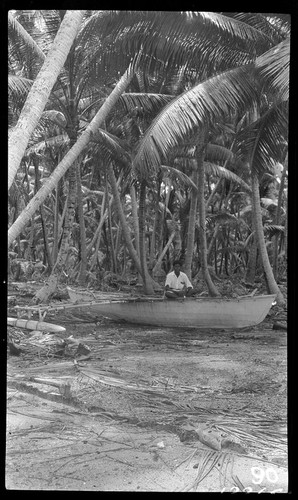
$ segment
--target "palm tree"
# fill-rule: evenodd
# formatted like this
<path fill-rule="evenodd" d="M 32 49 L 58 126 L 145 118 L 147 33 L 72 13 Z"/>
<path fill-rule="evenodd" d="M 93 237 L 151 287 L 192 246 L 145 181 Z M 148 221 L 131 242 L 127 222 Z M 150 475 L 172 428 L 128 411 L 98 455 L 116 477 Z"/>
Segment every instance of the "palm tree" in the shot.
<path fill-rule="evenodd" d="M 230 58 L 229 64 L 246 62 L 252 59 L 249 50 L 260 52 L 262 46 L 270 44 L 268 37 L 251 26 L 231 17 L 215 13 L 197 13 L 192 16 L 186 13 L 142 12 L 127 13 L 97 11 L 85 20 L 78 38 L 78 43 L 85 44 L 87 59 L 82 52 L 78 64 L 82 64 L 89 73 L 95 67 L 103 68 L 113 56 L 119 68 L 123 68 L 123 64 L 128 66 L 128 62 L 137 52 L 145 70 L 151 69 L 164 71 L 176 66 L 183 62 L 185 71 L 188 70 L 191 74 L 198 75 L 198 69 L 203 75 L 207 67 L 212 68 L 213 72 L 226 65 L 226 58 L 228 53 Z M 44 200 L 90 140 L 90 136 L 102 122 L 116 101 L 133 77 L 132 67 L 130 66 L 109 97 L 108 101 L 99 110 L 96 119 L 92 121 L 79 138 L 77 142 L 57 167 L 54 177 L 50 178 L 42 190 L 22 215 L 10 229 L 9 234 L 9 243 L 14 240 L 28 222 L 38 207 Z M 95 41 L 98 41 L 98 49 L 94 52 Z M 101 56 L 102 61 L 101 65 L 96 64 Z M 243 40 L 244 36 L 247 45 L 243 48 Z M 119 45 L 123 49 L 119 51 Z M 138 50 L 142 47 L 142 53 Z"/>
<path fill-rule="evenodd" d="M 248 65 L 231 70 L 197 85 L 192 89 L 184 93 L 166 106 L 154 121 L 141 142 L 138 153 L 135 159 L 135 168 L 147 171 L 157 168 L 167 154 L 170 148 L 175 146 L 185 138 L 194 125 L 206 130 L 206 126 L 219 119 L 222 114 L 227 113 L 229 109 L 236 109 L 241 112 L 248 106 L 259 104 L 259 97 L 257 93 L 257 82 L 254 78 L 259 77 L 262 83 L 264 77 L 268 77 L 267 84 L 277 92 L 275 96 L 275 103 L 263 117 L 251 126 L 251 136 L 246 142 L 251 151 L 250 164 L 252 171 L 252 180 L 253 200 L 257 225 L 257 235 L 269 288 L 272 293 L 276 293 L 279 303 L 283 301 L 282 296 L 271 273 L 265 253 L 264 237 L 260 222 L 257 173 L 258 167 L 264 170 L 269 162 L 277 161 L 279 152 L 278 147 L 280 134 L 284 135 L 286 127 L 286 107 L 284 103 L 288 95 L 287 83 L 288 79 L 289 41 L 285 40 L 262 56 L 256 62 L 256 73 L 253 66 Z M 272 55 L 277 53 L 279 55 L 278 65 Z"/>
<path fill-rule="evenodd" d="M 88 50 L 93 49 L 96 36 L 94 28 L 100 24 L 103 29 L 101 33 L 101 41 L 98 45 L 100 51 L 106 51 L 109 57 L 114 54 L 120 68 L 127 61 L 121 52 L 121 65 L 116 49 L 115 40 L 124 39 L 123 46 L 128 57 L 133 56 L 137 48 L 142 44 L 142 53 L 139 59 L 146 71 L 143 75 L 147 75 L 149 70 L 153 69 L 153 80 L 156 79 L 156 68 L 163 72 L 176 64 L 184 63 L 185 74 L 189 75 L 190 81 L 197 75 L 204 76 L 227 66 L 227 54 L 229 54 L 229 65 L 246 63 L 254 59 L 249 50 L 257 48 L 258 54 L 271 44 L 270 38 L 254 28 L 229 16 L 213 13 L 199 13 L 189 18 L 181 30 L 181 19 L 187 19 L 177 13 L 170 13 L 162 16 L 158 13 L 135 14 L 135 22 L 131 23 L 131 16 L 114 13 L 109 14 L 98 12 L 86 20 L 78 39 L 88 41 Z M 24 213 L 22 221 L 18 220 L 10 229 L 9 241 L 13 240 L 29 220 L 40 202 L 44 200 L 90 140 L 90 132 L 94 133 L 105 117 L 104 112 L 108 107 L 106 101 L 93 120 L 83 132 L 76 143 L 58 166 L 55 173 L 43 187 Z M 244 87 L 244 78 L 236 87 L 234 82 L 234 93 L 229 99 L 229 104 L 242 106 L 248 90 L 250 92 L 254 85 Z M 115 100 L 111 99 L 113 105 L 132 79 L 135 68 L 133 68 L 128 78 L 122 79 L 122 85 L 116 86 L 109 98 L 117 96 Z M 147 158 L 140 162 L 142 151 L 146 151 L 142 146 L 136 158 L 135 166 L 139 167 L 140 179 L 150 173 L 151 168 L 146 170 L 146 164 Z M 199 113 L 193 113 L 189 123 L 181 135 L 187 134 L 193 127 L 193 116 L 197 121 Z M 213 102 L 206 110 L 211 111 L 211 119 L 219 116 Z M 220 41 L 225 42 L 221 44 L 213 36 L 207 45 L 206 42 L 212 33 L 220 34 Z M 112 18 L 115 31 L 111 36 L 109 31 L 110 18 Z M 153 147 L 150 153 L 155 155 L 155 159 L 161 160 Z M 243 77 L 246 71 L 238 67 L 238 74 Z M 221 92 L 218 84 L 216 98 L 221 99 Z M 152 36 L 148 37 L 148 32 L 144 33 L 144 28 L 148 28 Z M 235 40 L 239 40 L 239 46 L 235 52 Z M 196 35 L 198 26 L 200 26 L 200 36 Z M 196 60 L 200 62 L 199 69 L 195 65 Z M 168 40 L 166 44 L 161 43 L 161 39 Z M 221 112 L 227 111 L 227 106 L 224 106 Z M 246 44 L 242 43 L 245 34 Z M 173 43 L 168 44 L 169 36 Z M 153 67 L 154 56 L 157 61 Z M 202 111 L 207 102 L 203 102 Z M 95 56 L 90 61 L 96 62 Z M 159 168 L 160 162 L 154 164 Z M 213 88 L 217 84 L 213 80 Z M 108 61 L 103 56 L 103 62 Z M 238 98 L 239 86 L 241 91 Z"/>
<path fill-rule="evenodd" d="M 53 44 L 35 81 L 29 93 L 17 123 L 12 132 L 9 139 L 8 179 L 8 188 L 10 188 L 23 156 L 30 137 L 37 124 L 46 105 L 51 91 L 64 64 L 68 54 L 82 22 L 84 11 L 68 11 L 65 15 Z"/>
<path fill-rule="evenodd" d="M 37 194 L 30 202 L 27 206 L 26 209 L 10 228 L 8 235 L 8 245 L 12 242 L 22 230 L 29 221 L 39 206 L 47 197 L 55 187 L 60 180 L 87 145 L 92 138 L 92 134 L 96 134 L 98 128 L 104 120 L 125 88 L 126 88 L 133 75 L 133 64 L 132 64 L 117 84 L 98 112 L 76 142 L 64 157 L 46 183 L 42 187 Z"/>

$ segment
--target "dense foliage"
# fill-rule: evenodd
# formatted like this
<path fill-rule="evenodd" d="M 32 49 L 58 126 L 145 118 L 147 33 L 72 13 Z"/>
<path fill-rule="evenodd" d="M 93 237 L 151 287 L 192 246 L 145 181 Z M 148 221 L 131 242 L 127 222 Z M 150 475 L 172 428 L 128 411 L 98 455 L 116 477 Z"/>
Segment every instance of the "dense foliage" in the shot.
<path fill-rule="evenodd" d="M 187 261 L 192 279 L 196 281 L 206 260 L 211 277 L 236 276 L 251 283 L 264 272 L 257 226 L 260 215 L 267 254 L 277 282 L 284 278 L 286 270 L 287 216 L 287 120 L 290 22 L 288 17 L 278 14 L 85 11 L 82 24 L 29 142 L 9 192 L 9 227 L 13 226 L 28 204 L 59 167 L 60 162 L 81 136 L 107 100 L 133 60 L 133 75 L 100 126 L 45 200 L 37 206 L 29 224 L 24 226 L 9 248 L 10 270 L 13 279 L 45 277 L 58 270 L 60 282 L 87 284 L 101 288 L 108 284 L 135 283 L 139 274 L 148 285 L 148 278 L 162 282 L 176 257 Z M 9 12 L 9 134 L 13 134 L 24 105 L 44 60 L 50 57 L 50 50 L 66 11 L 27 11 Z M 257 178 L 260 201 L 257 207 L 251 192 Z"/>

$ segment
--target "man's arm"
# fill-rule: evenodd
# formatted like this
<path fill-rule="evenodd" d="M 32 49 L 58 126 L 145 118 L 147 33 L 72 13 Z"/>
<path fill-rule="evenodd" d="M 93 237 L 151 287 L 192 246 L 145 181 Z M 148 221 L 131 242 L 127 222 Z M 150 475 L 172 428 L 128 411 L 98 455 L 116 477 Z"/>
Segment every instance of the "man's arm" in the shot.
<path fill-rule="evenodd" d="M 172 288 L 171 285 L 171 277 L 169 273 L 166 278 L 165 285 L 165 290 L 170 290 Z"/>
<path fill-rule="evenodd" d="M 185 288 L 190 289 L 194 288 L 193 287 L 188 277 L 185 273 L 180 273 L 182 274 L 181 278 L 182 277 Z"/>

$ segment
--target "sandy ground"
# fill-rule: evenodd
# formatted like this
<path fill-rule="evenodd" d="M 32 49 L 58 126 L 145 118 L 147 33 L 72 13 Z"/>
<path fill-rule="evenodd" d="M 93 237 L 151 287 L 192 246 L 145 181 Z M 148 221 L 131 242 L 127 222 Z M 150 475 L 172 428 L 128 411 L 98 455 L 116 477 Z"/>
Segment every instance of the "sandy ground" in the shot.
<path fill-rule="evenodd" d="M 11 490 L 142 491 L 180 492 L 185 491 L 214 492 L 225 491 L 288 492 L 288 482 L 286 430 L 287 405 L 286 382 L 286 331 L 272 330 L 269 316 L 261 326 L 235 331 L 224 331 L 148 328 L 129 325 L 103 320 L 98 324 L 90 322 L 74 322 L 73 318 L 61 315 L 53 321 L 66 327 L 65 338 L 71 335 L 91 349 L 91 358 L 76 366 L 71 358 L 30 355 L 27 351 L 16 357 L 8 353 L 7 386 L 6 489 Z"/>

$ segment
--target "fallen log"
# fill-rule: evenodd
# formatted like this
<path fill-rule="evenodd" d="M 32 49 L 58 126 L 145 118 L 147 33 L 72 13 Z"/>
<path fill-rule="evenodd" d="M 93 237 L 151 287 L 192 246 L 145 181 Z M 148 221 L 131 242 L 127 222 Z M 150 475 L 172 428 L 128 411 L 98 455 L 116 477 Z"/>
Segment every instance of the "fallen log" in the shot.
<path fill-rule="evenodd" d="M 57 333 L 60 332 L 65 332 L 66 330 L 65 328 L 59 325 L 57 325 L 41 321 L 21 319 L 19 318 L 14 318 L 8 317 L 7 320 L 7 325 L 17 327 L 23 328 L 31 330 L 35 330 L 51 332 Z"/>

